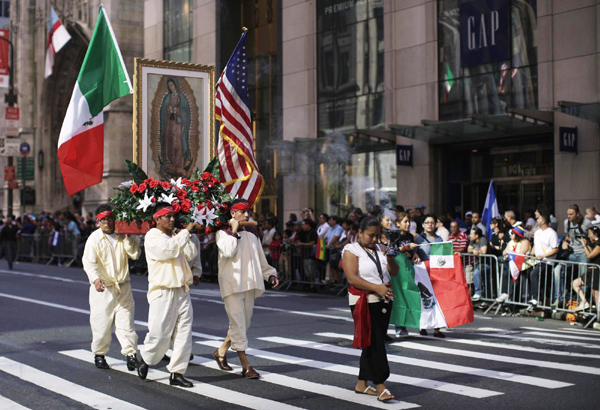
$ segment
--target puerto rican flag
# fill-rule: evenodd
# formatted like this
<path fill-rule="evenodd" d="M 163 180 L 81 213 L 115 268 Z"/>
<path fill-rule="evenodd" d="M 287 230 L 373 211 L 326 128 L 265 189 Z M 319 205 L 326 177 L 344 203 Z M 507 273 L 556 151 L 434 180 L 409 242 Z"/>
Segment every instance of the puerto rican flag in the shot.
<path fill-rule="evenodd" d="M 52 74 L 54 66 L 54 56 L 71 38 L 71 37 L 66 29 L 62 24 L 53 8 L 50 6 L 49 21 L 49 30 L 48 35 L 46 56 L 45 65 L 45 78 L 48 78 Z"/>
<path fill-rule="evenodd" d="M 520 254 L 508 253 L 509 266 L 513 280 L 513 281 L 517 281 L 521 272 L 523 264 L 525 260 L 525 256 Z"/>

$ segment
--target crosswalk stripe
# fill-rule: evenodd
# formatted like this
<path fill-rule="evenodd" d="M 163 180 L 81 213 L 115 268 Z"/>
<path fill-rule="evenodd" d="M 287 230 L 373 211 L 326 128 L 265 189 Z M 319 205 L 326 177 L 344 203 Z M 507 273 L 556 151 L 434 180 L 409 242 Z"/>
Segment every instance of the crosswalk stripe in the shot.
<path fill-rule="evenodd" d="M 76 401 L 97 409 L 110 409 L 137 410 L 143 408 L 94 390 L 79 385 L 45 372 L 36 369 L 4 357 L 0 357 L 0 371 L 10 374 L 25 381 L 39 386 L 45 389 L 64 396 Z M 89 358 L 89 352 L 86 353 Z"/>
<path fill-rule="evenodd" d="M 451 364 L 440 362 L 417 359 L 388 353 L 387 357 L 389 362 L 399 363 L 409 365 L 445 371 L 495 379 L 499 380 L 524 384 L 545 388 L 553 389 L 567 387 L 573 385 L 570 383 L 566 383 L 553 380 L 510 373 L 465 366 Z M 318 350 L 353 356 L 360 356 L 362 352 L 360 350 L 308 341 L 278 337 L 261 337 L 260 340 Z"/>
<path fill-rule="evenodd" d="M 504 393 L 483 389 L 476 388 L 433 380 L 392 374 L 388 379 L 389 382 L 404 384 L 424 388 L 462 395 L 474 398 L 484 398 L 504 394 Z M 245 354 L 258 357 L 265 359 L 330 371 L 354 376 L 358 376 L 358 368 L 349 366 L 298 357 L 287 355 L 256 349 L 248 349 Z M 219 347 L 221 343 L 210 341 L 199 341 L 195 343 L 213 347 Z"/>
<path fill-rule="evenodd" d="M 581 336 L 577 336 L 569 334 L 564 334 L 565 332 L 558 332 L 550 334 L 545 332 L 539 331 L 536 328 L 536 331 L 523 332 L 524 335 L 544 336 L 551 337 L 557 337 L 567 339 L 579 340 L 583 340 L 600 341 L 600 339 L 596 337 Z"/>
<path fill-rule="evenodd" d="M 261 369 L 260 373 L 261 377 L 259 380 L 286 387 L 305 391 L 331 397 L 335 399 L 342 400 L 367 406 L 383 409 L 409 409 L 421 407 L 417 404 L 399 401 L 395 401 L 393 403 L 383 403 L 376 400 L 371 396 L 356 394 L 350 390 L 331 385 L 312 382 L 279 374 L 267 372 Z M 214 360 L 201 357 L 195 357 L 190 363 L 216 370 L 220 370 L 218 366 Z M 242 367 L 234 364 L 229 363 L 235 373 L 241 371 Z"/>
<path fill-rule="evenodd" d="M 280 409 L 299 409 L 299 407 L 292 406 L 287 404 L 258 397 L 219 387 L 212 384 L 203 383 L 196 380 L 191 379 L 194 384 L 193 388 L 179 388 L 185 391 L 197 394 L 220 401 L 258 410 L 267 409 L 279 410 Z M 162 384 L 169 385 L 169 381 L 170 373 L 151 368 L 148 373 L 147 380 L 151 380 Z M 107 362 L 113 370 L 128 374 L 133 375 L 137 378 L 137 373 L 129 372 L 126 367 L 126 363 L 120 360 L 106 357 Z M 64 351 L 58 352 L 64 355 L 77 359 L 89 362 L 90 352 L 82 349 L 77 350 Z"/>
<path fill-rule="evenodd" d="M 397 342 L 392 345 L 404 348 L 423 351 L 446 354 L 488 360 L 496 361 L 514 364 L 519 364 L 544 368 L 577 372 L 587 374 L 600 375 L 600 368 L 555 362 L 503 356 L 501 355 L 454 349 L 447 348 L 410 342 Z"/>
<path fill-rule="evenodd" d="M 550 339 L 529 337 L 522 335 L 509 334 L 487 333 L 471 333 L 474 335 L 478 336 L 498 338 L 515 340 L 524 342 L 528 343 L 535 342 L 543 344 L 559 346 L 573 347 L 575 346 L 592 349 L 600 349 L 600 345 L 596 345 L 588 343 L 579 342 L 575 341 L 567 341 L 555 339 Z"/>
<path fill-rule="evenodd" d="M 0 408 L 4 410 L 28 410 L 30 409 L 17 403 L 5 397 L 0 395 Z"/>
<path fill-rule="evenodd" d="M 600 338 L 600 333 L 598 330 L 584 329 L 579 328 L 575 327 L 571 327 L 573 328 L 561 328 L 560 330 L 570 331 L 577 334 L 589 334 L 598 335 Z"/>
<path fill-rule="evenodd" d="M 587 331 L 587 333 L 582 333 L 586 330 L 580 330 L 570 329 L 566 330 L 554 329 L 550 329 L 530 327 L 519 327 L 522 329 L 542 332 L 549 333 L 561 333 L 575 335 L 583 336 L 588 334 L 597 336 L 588 340 L 600 341 L 600 332 L 593 330 Z"/>

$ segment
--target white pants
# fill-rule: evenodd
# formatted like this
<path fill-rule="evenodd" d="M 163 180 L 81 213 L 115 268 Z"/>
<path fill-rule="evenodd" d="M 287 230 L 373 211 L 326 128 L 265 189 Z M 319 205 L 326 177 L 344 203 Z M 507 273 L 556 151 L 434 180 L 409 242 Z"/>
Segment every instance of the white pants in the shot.
<path fill-rule="evenodd" d="M 235 293 L 224 298 L 225 309 L 229 319 L 229 335 L 231 342 L 231 348 L 236 351 L 246 351 L 248 347 L 248 341 L 246 332 L 250 325 L 253 311 L 255 296 L 254 290 Z"/>
<path fill-rule="evenodd" d="M 89 293 L 90 313 L 90 323 L 93 337 L 91 347 L 92 352 L 96 355 L 105 355 L 108 353 L 112 337 L 111 335 L 114 322 L 115 334 L 121 346 L 121 354 L 126 356 L 136 353 L 138 336 L 134 328 L 134 315 L 135 305 L 131 290 L 131 286 L 130 282 L 126 282 L 120 285 L 121 293 L 117 292 L 114 286 L 107 286 L 103 292 L 97 292 L 95 285 L 91 285 Z"/>
<path fill-rule="evenodd" d="M 148 330 L 143 346 L 140 350 L 140 354 L 146 364 L 155 365 L 161 361 L 168 349 L 172 346 L 173 352 L 167 368 L 169 372 L 184 374 L 187 369 L 192 348 L 192 335 L 193 309 L 189 294 L 183 286 L 179 288 L 161 288 L 159 296 L 150 301 L 149 307 Z"/>

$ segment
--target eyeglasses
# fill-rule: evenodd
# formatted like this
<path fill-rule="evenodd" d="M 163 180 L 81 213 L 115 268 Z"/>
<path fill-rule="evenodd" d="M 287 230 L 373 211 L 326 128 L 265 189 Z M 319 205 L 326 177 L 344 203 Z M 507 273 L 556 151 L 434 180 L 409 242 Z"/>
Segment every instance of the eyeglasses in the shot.
<path fill-rule="evenodd" d="M 422 224 L 427 225 L 433 225 L 436 223 L 434 222 L 425 222 Z"/>

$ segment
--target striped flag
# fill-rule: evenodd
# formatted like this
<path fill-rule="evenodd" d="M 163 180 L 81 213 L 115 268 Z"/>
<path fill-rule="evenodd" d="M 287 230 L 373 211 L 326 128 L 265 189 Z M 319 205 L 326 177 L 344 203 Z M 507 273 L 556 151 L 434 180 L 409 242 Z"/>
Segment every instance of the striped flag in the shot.
<path fill-rule="evenodd" d="M 99 15 L 62 125 L 58 143 L 59 163 L 68 195 L 72 195 L 86 188 L 102 182 L 104 142 L 103 108 L 116 99 L 134 92 L 113 31 L 103 6 L 100 5 Z"/>
<path fill-rule="evenodd" d="M 54 66 L 54 56 L 71 38 L 71 37 L 66 29 L 62 24 L 52 6 L 50 7 L 49 20 L 49 29 L 48 34 L 45 67 L 45 78 L 48 78 L 52 74 Z"/>
<path fill-rule="evenodd" d="M 511 274 L 513 281 L 517 281 L 519 277 L 525 260 L 525 256 L 523 255 L 512 253 L 507 253 Z"/>
<path fill-rule="evenodd" d="M 481 220 L 486 227 L 487 239 L 491 241 L 492 234 L 493 232 L 490 228 L 491 219 L 500 216 L 497 201 L 493 184 L 493 181 L 490 181 L 490 184 L 488 190 L 484 207 Z"/>
<path fill-rule="evenodd" d="M 326 259 L 326 249 L 325 240 L 321 238 L 318 238 L 317 241 L 315 253 L 315 259 L 323 261 L 327 260 Z"/>
<path fill-rule="evenodd" d="M 247 32 L 245 28 L 243 33 L 216 85 L 215 114 L 220 123 L 219 139 L 217 149 L 217 154 L 219 162 L 220 180 L 232 196 L 239 198 L 245 198 L 252 206 L 261 195 L 264 185 L 263 177 L 259 172 L 253 151 L 253 135 L 249 102 L 246 42 Z"/>

